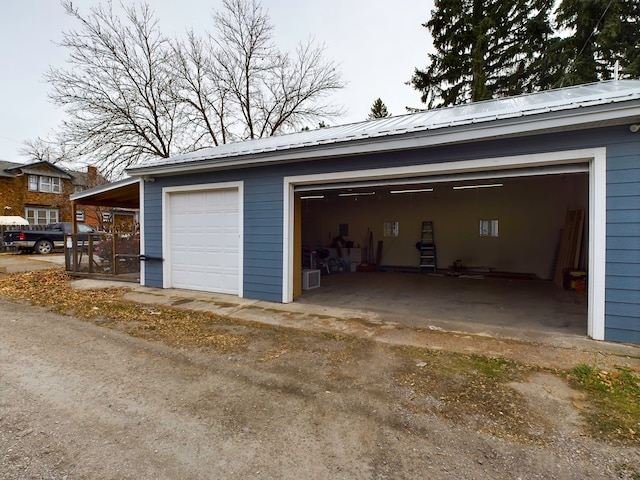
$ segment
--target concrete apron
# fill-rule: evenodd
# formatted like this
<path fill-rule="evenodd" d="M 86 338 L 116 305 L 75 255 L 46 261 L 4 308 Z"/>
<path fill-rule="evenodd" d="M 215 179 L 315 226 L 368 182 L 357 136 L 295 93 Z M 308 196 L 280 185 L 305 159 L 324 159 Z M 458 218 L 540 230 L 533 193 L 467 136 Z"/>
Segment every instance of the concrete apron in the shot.
<path fill-rule="evenodd" d="M 455 336 L 455 351 L 466 353 L 512 357 L 515 350 L 521 349 L 524 343 L 555 348 L 594 352 L 594 358 L 602 352 L 612 355 L 625 357 L 619 361 L 633 368 L 640 368 L 640 346 L 594 341 L 584 335 L 551 333 L 540 330 L 527 330 L 475 323 L 454 322 L 445 320 L 429 319 L 420 326 L 409 324 L 415 321 L 403 322 L 371 309 L 343 307 L 310 303 L 309 298 L 288 304 L 283 304 L 240 298 L 233 295 L 175 289 L 160 289 L 107 280 L 79 279 L 72 282 L 72 287 L 82 289 L 109 288 L 123 288 L 127 290 L 124 296 L 125 300 L 146 305 L 173 307 L 212 312 L 223 317 L 315 332 L 346 335 L 373 340 L 389 344 L 451 350 L 451 333 Z M 551 364 L 544 365 L 552 368 L 568 368 L 570 359 L 563 360 L 561 352 Z"/>

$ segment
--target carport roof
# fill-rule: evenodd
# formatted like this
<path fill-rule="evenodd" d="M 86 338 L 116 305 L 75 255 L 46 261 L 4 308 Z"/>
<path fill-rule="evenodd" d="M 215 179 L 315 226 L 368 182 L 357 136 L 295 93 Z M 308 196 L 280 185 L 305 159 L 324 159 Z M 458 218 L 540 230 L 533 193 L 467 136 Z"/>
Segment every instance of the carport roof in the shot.
<path fill-rule="evenodd" d="M 227 168 L 254 164 L 303 160 L 414 148 L 534 132 L 582 128 L 595 124 L 621 124 L 625 119 L 640 115 L 640 80 L 612 80 L 450 107 L 376 120 L 227 144 L 157 160 L 127 171 L 132 175 L 159 175 L 208 169 Z"/>
<path fill-rule="evenodd" d="M 70 196 L 70 200 L 75 203 L 83 205 L 88 205 L 112 207 L 131 208 L 136 209 L 140 208 L 140 179 L 131 177 L 116 182 L 98 186 Z"/>

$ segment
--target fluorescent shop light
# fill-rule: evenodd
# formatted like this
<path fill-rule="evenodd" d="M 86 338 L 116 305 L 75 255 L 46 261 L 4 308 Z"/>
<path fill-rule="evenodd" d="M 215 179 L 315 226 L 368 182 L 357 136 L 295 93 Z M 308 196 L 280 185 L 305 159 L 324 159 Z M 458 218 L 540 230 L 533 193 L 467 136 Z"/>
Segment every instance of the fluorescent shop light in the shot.
<path fill-rule="evenodd" d="M 497 184 L 487 184 L 473 185 L 461 186 L 457 186 L 451 187 L 455 190 L 471 189 L 480 188 L 502 187 L 504 185 L 501 183 Z"/>
<path fill-rule="evenodd" d="M 359 192 L 357 193 L 342 193 L 337 196 L 343 197 L 358 196 L 366 196 L 375 195 L 375 192 Z"/>
<path fill-rule="evenodd" d="M 414 193 L 429 192 L 433 192 L 433 188 L 425 188 L 423 189 L 412 189 L 398 190 L 394 190 L 390 191 L 390 194 L 395 194 Z"/>

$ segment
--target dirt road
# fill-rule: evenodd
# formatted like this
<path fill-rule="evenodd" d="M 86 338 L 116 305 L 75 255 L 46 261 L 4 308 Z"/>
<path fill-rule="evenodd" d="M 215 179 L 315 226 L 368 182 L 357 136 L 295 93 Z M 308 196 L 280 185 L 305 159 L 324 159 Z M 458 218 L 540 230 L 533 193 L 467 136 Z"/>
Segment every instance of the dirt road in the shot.
<path fill-rule="evenodd" d="M 291 351 L 257 338 L 244 353 L 222 354 L 209 349 L 179 350 L 38 308 L 0 299 L 0 479 L 262 479 L 295 478 L 395 479 L 404 478 L 464 479 L 547 479 L 626 478 L 624 472 L 640 472 L 640 453 L 635 448 L 611 446 L 584 436 L 571 391 L 555 376 L 542 374 L 517 386 L 532 417 L 545 413 L 543 442 L 530 442 L 488 434 L 482 424 L 488 419 L 453 419 L 436 413 L 438 398 L 420 396 L 395 380 L 399 372 L 420 367 L 395 354 L 389 347 L 375 342 L 339 340 L 329 336 L 311 338 L 307 347 Z"/>

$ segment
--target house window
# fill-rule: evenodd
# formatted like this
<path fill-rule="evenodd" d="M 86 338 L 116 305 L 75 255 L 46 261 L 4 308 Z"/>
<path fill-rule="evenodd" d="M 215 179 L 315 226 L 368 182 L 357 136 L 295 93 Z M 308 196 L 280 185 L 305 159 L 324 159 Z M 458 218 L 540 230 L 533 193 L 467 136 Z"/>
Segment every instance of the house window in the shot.
<path fill-rule="evenodd" d="M 62 188 L 61 179 L 58 177 L 54 177 L 34 175 L 29 175 L 28 185 L 29 191 L 36 191 L 50 193 L 62 193 Z"/>
<path fill-rule="evenodd" d="M 39 176 L 35 175 L 29 175 L 29 187 L 28 187 L 30 191 L 38 191 L 39 189 Z"/>
<path fill-rule="evenodd" d="M 59 213 L 57 209 L 31 208 L 27 207 L 25 210 L 25 216 L 30 225 L 44 225 L 52 223 L 55 223 L 59 221 Z"/>
<path fill-rule="evenodd" d="M 399 222 L 397 221 L 385 221 L 383 227 L 383 236 L 386 237 L 398 237 L 399 233 Z"/>
<path fill-rule="evenodd" d="M 498 220 L 480 220 L 479 225 L 479 234 L 481 237 L 485 236 L 494 237 L 498 237 Z"/>
<path fill-rule="evenodd" d="M 85 214 L 84 210 L 77 210 L 76 213 L 76 221 L 80 222 L 84 222 L 85 220 Z"/>

